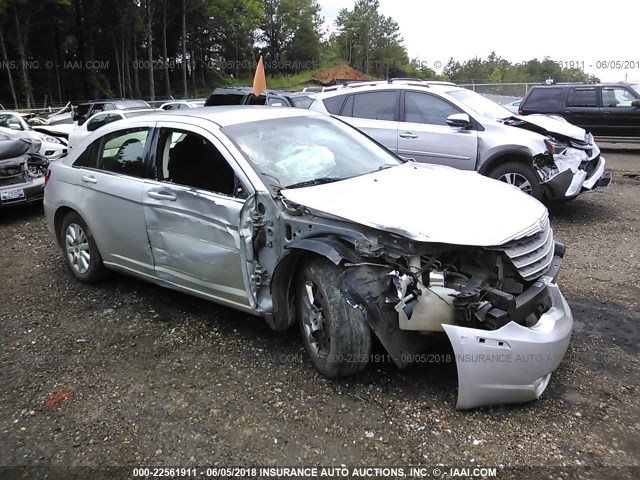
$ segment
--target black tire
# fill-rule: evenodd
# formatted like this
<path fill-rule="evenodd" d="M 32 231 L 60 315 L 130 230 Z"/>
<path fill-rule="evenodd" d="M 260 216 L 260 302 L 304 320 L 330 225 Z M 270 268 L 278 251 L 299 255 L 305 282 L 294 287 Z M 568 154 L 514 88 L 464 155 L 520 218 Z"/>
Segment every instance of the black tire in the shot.
<path fill-rule="evenodd" d="M 509 161 L 500 165 L 487 174 L 491 178 L 515 185 L 525 192 L 542 202 L 545 202 L 544 193 L 540 181 L 537 175 L 530 166 L 522 161 Z M 525 179 L 530 187 L 528 190 L 522 187 L 526 186 Z"/>
<path fill-rule="evenodd" d="M 59 233 L 63 252 L 67 266 L 76 279 L 84 283 L 94 283 L 100 281 L 105 277 L 107 272 L 93 236 L 89 228 L 79 214 L 75 212 L 70 212 L 65 216 Z M 88 252 L 88 257 L 82 252 Z M 71 238 L 67 238 L 68 234 Z M 73 251 L 69 251 L 70 247 Z"/>
<path fill-rule="evenodd" d="M 296 298 L 297 312 L 300 329 L 305 348 L 315 368 L 323 375 L 330 378 L 347 376 L 361 371 L 366 367 L 372 348 L 372 333 L 365 321 L 365 314 L 362 309 L 351 307 L 340 291 L 338 285 L 339 268 L 325 259 L 313 259 L 305 264 L 297 279 Z M 321 326 L 315 333 L 311 333 L 314 318 L 316 327 Z M 309 296 L 308 285 L 312 292 L 312 300 Z"/>

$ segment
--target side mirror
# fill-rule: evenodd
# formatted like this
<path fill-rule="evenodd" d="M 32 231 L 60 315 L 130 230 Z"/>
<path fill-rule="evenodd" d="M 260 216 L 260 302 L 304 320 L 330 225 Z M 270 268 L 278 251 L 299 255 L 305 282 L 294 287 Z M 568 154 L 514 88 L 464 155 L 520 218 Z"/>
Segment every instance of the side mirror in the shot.
<path fill-rule="evenodd" d="M 459 113 L 457 114 L 453 114 L 448 117 L 446 121 L 448 125 L 455 128 L 459 128 L 468 129 L 472 128 L 472 124 L 470 118 L 467 114 L 463 113 Z"/>
<path fill-rule="evenodd" d="M 631 102 L 631 106 L 636 108 L 640 108 L 640 100 L 636 99 Z"/>
<path fill-rule="evenodd" d="M 19 124 L 15 123 L 11 123 L 13 124 L 9 124 L 8 126 L 11 130 L 15 130 L 18 131 L 22 130 L 22 128 Z"/>

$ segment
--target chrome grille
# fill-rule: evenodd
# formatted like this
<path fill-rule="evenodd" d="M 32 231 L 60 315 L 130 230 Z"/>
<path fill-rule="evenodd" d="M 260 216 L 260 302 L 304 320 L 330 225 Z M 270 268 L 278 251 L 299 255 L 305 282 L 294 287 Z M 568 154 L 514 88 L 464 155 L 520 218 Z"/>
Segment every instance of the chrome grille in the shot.
<path fill-rule="evenodd" d="M 503 247 L 504 251 L 510 259 L 524 280 L 533 280 L 537 278 L 548 269 L 553 260 L 554 254 L 554 245 L 553 232 L 548 221 L 543 230 L 531 236 L 510 242 Z"/>

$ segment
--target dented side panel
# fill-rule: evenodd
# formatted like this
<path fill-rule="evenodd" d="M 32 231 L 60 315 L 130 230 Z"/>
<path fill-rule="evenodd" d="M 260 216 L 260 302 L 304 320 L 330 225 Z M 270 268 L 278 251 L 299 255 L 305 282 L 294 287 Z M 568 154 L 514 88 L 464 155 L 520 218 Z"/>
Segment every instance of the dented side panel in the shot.
<path fill-rule="evenodd" d="M 177 185 L 157 182 L 146 182 L 144 188 L 143 199 L 147 231 L 157 277 L 167 282 L 237 306 L 250 306 L 242 268 L 239 225 L 240 213 L 244 202 L 237 199 Z M 166 199 L 153 198 L 149 193 L 164 195 Z"/>

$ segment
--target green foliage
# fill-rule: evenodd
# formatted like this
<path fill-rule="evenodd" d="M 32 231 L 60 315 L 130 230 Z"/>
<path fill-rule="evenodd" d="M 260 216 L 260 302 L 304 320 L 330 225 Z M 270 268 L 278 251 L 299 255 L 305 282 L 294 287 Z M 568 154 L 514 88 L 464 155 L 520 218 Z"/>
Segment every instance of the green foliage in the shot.
<path fill-rule="evenodd" d="M 264 46 L 262 50 L 265 56 L 267 73 L 275 74 L 283 72 L 293 72 L 304 69 L 308 69 L 319 61 L 321 54 L 321 28 L 323 20 L 320 14 L 320 7 L 316 0 L 263 0 L 264 8 L 264 14 L 258 37 Z"/>
<path fill-rule="evenodd" d="M 346 59 L 349 65 L 368 74 L 384 77 L 404 76 L 411 71 L 409 59 L 406 50 L 402 44 L 403 40 L 400 34 L 398 24 L 390 17 L 386 17 L 379 13 L 379 0 L 357 0 L 354 5 L 353 10 L 341 9 L 335 23 L 338 31 L 331 39 L 332 46 Z"/>
<path fill-rule="evenodd" d="M 588 75 L 580 69 L 574 68 L 565 68 L 560 64 L 547 57 L 541 61 L 534 59 L 526 62 L 513 64 L 492 52 L 486 60 L 477 57 L 461 63 L 452 58 L 448 61 L 443 71 L 443 76 L 447 79 L 459 83 L 538 83 L 552 78 L 555 82 L 575 82 L 591 80 L 595 78 Z"/>
<path fill-rule="evenodd" d="M 0 74 L 0 104 L 11 105 L 17 103 L 24 105 L 85 100 L 89 98 L 116 96 L 149 96 L 153 91 L 187 92 L 190 96 L 207 93 L 215 86 L 236 82 L 250 85 L 258 55 L 264 55 L 269 87 L 290 87 L 307 81 L 321 68 L 347 63 L 372 78 L 407 77 L 451 80 L 460 83 L 539 82 L 551 77 L 556 81 L 595 80 L 580 69 L 565 69 L 549 58 L 513 64 L 492 52 L 486 59 L 476 58 L 461 62 L 451 58 L 440 75 L 419 59 L 409 59 L 397 21 L 381 14 L 378 0 L 356 0 L 351 9 L 343 8 L 337 17 L 335 33 L 323 41 L 323 21 L 318 0 L 0 0 L 0 33 L 7 51 L 2 60 L 5 66 Z"/>

